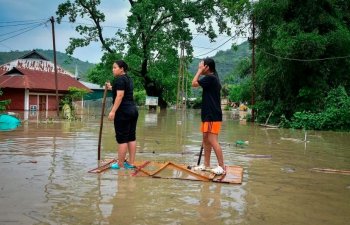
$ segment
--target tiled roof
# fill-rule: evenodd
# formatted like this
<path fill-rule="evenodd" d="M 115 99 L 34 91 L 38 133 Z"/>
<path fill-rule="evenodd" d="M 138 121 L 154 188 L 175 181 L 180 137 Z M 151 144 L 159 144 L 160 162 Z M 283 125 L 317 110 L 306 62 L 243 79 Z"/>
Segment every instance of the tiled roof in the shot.
<path fill-rule="evenodd" d="M 92 90 L 104 90 L 104 86 L 101 87 L 100 85 L 88 82 L 80 81 L 79 82 L 81 83 L 85 86 Z"/>
<path fill-rule="evenodd" d="M 28 58 L 25 58 L 21 59 L 17 59 L 6 63 L 2 65 L 0 65 L 0 70 L 4 70 L 8 71 L 15 67 L 17 68 L 35 70 L 37 71 L 54 72 L 54 65 L 55 64 L 50 61 L 39 59 Z M 61 67 L 57 65 L 57 69 L 58 73 L 68 74 L 69 75 L 73 77 L 74 75 L 69 72 L 65 70 Z"/>
<path fill-rule="evenodd" d="M 33 90 L 56 90 L 55 85 L 55 73 L 51 72 L 39 71 L 20 68 L 13 68 L 5 73 L 0 73 L 0 88 L 25 88 Z M 72 77 L 65 74 L 59 73 L 57 74 L 58 84 L 58 91 L 67 91 L 69 87 L 75 87 L 85 89 L 90 91 L 91 90 Z"/>

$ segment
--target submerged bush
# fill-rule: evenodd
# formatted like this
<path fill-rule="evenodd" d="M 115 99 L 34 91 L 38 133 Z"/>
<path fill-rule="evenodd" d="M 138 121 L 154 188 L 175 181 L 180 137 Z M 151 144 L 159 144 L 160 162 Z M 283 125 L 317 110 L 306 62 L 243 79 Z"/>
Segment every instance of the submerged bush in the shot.
<path fill-rule="evenodd" d="M 290 121 L 284 121 L 283 126 L 288 127 L 299 129 L 305 128 L 303 129 L 326 130 L 339 130 L 350 131 L 350 98 L 346 92 L 344 87 L 341 86 L 331 90 L 325 100 L 325 108 L 322 112 L 318 113 L 305 112 L 296 112 L 293 116 Z"/>

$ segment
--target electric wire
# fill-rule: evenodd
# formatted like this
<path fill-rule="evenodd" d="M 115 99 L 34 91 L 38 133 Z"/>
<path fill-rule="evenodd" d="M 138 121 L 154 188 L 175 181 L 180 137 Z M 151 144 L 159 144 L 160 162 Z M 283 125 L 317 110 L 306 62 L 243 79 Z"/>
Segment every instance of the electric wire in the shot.
<path fill-rule="evenodd" d="M 19 26 L 30 25 L 37 24 L 45 21 L 38 21 L 36 22 L 32 22 L 22 23 L 14 24 L 0 25 L 0 27 L 12 27 Z"/>
<path fill-rule="evenodd" d="M 350 55 L 344 56 L 339 56 L 329 57 L 321 58 L 309 59 L 291 58 L 287 57 L 279 56 L 278 55 L 267 52 L 262 49 L 259 48 L 260 51 L 266 54 L 274 57 L 280 59 L 292 61 L 308 62 L 321 61 L 331 60 L 342 59 L 350 58 Z"/>
<path fill-rule="evenodd" d="M 235 36 L 231 37 L 223 43 L 210 51 L 205 53 L 194 56 L 195 57 L 197 58 L 208 54 L 218 49 L 228 42 L 234 38 L 234 37 Z"/>
<path fill-rule="evenodd" d="M 25 27 L 15 30 L 11 31 L 7 33 L 4 33 L 0 34 L 0 36 L 6 36 L 10 34 L 18 32 L 24 30 L 28 29 L 34 26 L 32 25 L 30 26 Z M 37 23 L 36 25 L 40 24 L 41 23 Z"/>
<path fill-rule="evenodd" d="M 41 23 L 40 23 L 25 30 L 19 33 L 6 38 L 0 40 L 0 43 L 12 38 L 13 38 L 22 34 L 30 31 L 43 25 L 47 22 L 46 21 Z"/>
<path fill-rule="evenodd" d="M 47 20 L 45 19 L 34 19 L 32 20 L 26 20 L 12 21 L 0 21 L 0 24 L 5 23 L 16 23 L 31 22 L 42 22 Z"/>

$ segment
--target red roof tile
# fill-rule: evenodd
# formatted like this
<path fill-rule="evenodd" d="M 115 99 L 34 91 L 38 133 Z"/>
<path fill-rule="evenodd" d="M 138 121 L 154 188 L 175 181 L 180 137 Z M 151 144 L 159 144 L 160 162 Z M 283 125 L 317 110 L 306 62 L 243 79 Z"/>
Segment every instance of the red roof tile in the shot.
<path fill-rule="evenodd" d="M 0 73 L 0 88 L 25 88 L 33 90 L 33 89 L 42 90 L 56 90 L 55 85 L 55 73 L 50 72 L 38 71 L 20 68 L 13 68 L 13 69 L 4 73 Z M 75 87 L 85 89 L 90 91 L 91 90 L 72 77 L 65 74 L 59 73 L 57 74 L 58 84 L 58 91 L 67 91 L 69 87 Z"/>

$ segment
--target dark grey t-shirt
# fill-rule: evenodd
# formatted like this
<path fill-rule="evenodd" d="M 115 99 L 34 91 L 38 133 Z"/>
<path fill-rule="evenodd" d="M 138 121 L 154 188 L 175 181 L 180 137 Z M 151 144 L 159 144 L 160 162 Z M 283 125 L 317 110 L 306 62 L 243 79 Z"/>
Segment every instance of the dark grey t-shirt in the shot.
<path fill-rule="evenodd" d="M 134 104 L 133 95 L 133 82 L 131 78 L 128 75 L 124 74 L 126 75 L 118 76 L 117 76 L 113 84 L 112 89 L 113 105 L 116 98 L 117 93 L 117 90 L 124 90 L 124 96 L 120 105 L 122 107 L 125 105 Z"/>
<path fill-rule="evenodd" d="M 202 97 L 201 118 L 202 122 L 217 121 L 222 121 L 221 99 L 220 93 L 221 89 L 221 85 L 219 79 L 214 75 L 205 75 L 198 81 L 199 85 L 203 88 Z"/>

